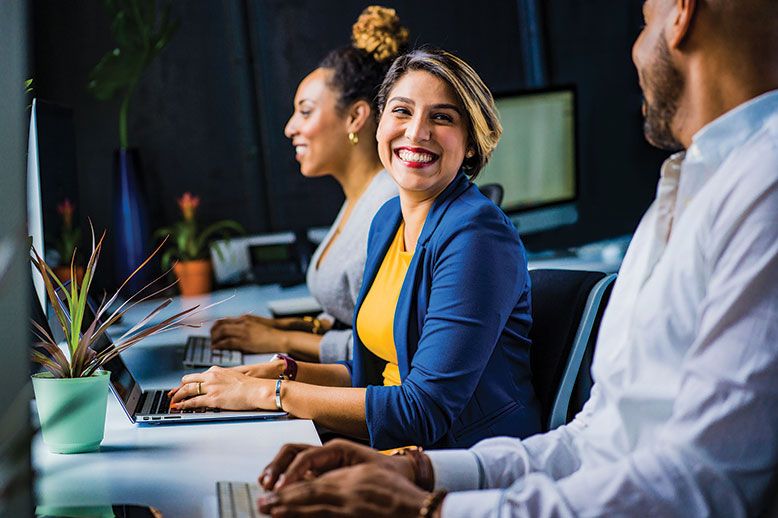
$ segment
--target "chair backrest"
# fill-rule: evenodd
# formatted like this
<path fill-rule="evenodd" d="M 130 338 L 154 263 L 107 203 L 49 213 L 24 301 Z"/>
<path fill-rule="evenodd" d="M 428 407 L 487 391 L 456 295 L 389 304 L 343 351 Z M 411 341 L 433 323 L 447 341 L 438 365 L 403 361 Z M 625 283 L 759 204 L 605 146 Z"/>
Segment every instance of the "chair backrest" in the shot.
<path fill-rule="evenodd" d="M 579 410 L 588 397 L 591 384 L 588 371 L 591 356 L 600 319 L 616 276 L 597 272 L 565 270 L 531 270 L 533 325 L 529 335 L 532 340 L 531 359 L 533 383 L 541 408 L 542 421 L 550 430 L 564 423 Z M 575 391 L 576 400 L 571 408 L 570 402 Z M 582 383 L 586 389 L 579 390 Z"/>
<path fill-rule="evenodd" d="M 496 205 L 499 207 L 501 204 L 503 199 L 504 191 L 503 187 L 497 183 L 492 183 L 490 184 L 486 184 L 479 186 L 479 190 Z"/>

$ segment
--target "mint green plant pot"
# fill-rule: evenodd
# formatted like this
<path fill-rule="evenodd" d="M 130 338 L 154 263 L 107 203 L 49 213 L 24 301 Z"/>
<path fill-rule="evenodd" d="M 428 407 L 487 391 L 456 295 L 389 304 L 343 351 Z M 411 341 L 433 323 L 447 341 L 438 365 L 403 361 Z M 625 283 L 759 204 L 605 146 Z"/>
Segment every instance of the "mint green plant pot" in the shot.
<path fill-rule="evenodd" d="M 52 453 L 78 453 L 96 450 L 102 441 L 104 434 L 108 389 L 109 371 L 99 371 L 90 377 L 80 378 L 53 378 L 50 373 L 40 373 L 32 376 L 33 387 L 37 403 L 38 413 L 44 443 Z"/>

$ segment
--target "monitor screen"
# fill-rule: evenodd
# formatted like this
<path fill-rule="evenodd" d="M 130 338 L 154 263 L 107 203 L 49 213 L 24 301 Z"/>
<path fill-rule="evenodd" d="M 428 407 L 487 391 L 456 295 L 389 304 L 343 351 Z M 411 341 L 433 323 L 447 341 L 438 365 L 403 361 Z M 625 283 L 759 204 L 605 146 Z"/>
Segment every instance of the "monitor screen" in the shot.
<path fill-rule="evenodd" d="M 32 105 L 28 144 L 27 195 L 28 231 L 36 251 L 52 266 L 70 263 L 70 258 L 57 257 L 56 251 L 58 247 L 63 223 L 63 216 L 58 212 L 69 202 L 73 208 L 73 223 L 78 226 L 79 218 L 77 169 L 73 112 L 70 108 L 34 98 Z M 46 307 L 42 281 L 38 276 L 34 281 L 41 306 Z"/>
<path fill-rule="evenodd" d="M 577 177 L 575 123 L 575 92 L 571 87 L 524 92 L 495 98 L 503 129 L 502 137 L 489 162 L 477 179 L 477 184 L 500 183 L 505 191 L 501 207 L 511 216 L 541 208 L 574 202 L 577 197 Z M 554 225 L 554 221 L 547 221 L 548 225 Z"/>

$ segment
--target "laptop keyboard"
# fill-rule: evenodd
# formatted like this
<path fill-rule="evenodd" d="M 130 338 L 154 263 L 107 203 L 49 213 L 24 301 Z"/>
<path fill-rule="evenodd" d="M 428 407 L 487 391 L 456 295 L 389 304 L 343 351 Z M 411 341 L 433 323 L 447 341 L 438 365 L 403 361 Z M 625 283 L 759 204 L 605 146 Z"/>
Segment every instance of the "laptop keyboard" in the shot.
<path fill-rule="evenodd" d="M 241 351 L 230 350 L 212 349 L 210 343 L 210 338 L 205 336 L 189 336 L 187 340 L 183 363 L 185 367 L 209 367 L 213 365 L 224 367 L 231 367 L 243 364 L 243 355 Z"/>
<path fill-rule="evenodd" d="M 144 392 L 138 407 L 140 410 L 139 415 L 160 414 L 165 414 L 170 413 L 169 404 L 170 406 L 170 400 L 166 390 L 151 390 L 153 391 Z"/>
<path fill-rule="evenodd" d="M 268 516 L 259 512 L 257 506 L 257 499 L 267 492 L 262 489 L 256 484 L 251 483 L 222 481 L 217 483 L 217 489 L 219 512 L 219 518 L 258 518 Z"/>
<path fill-rule="evenodd" d="M 139 406 L 140 410 L 139 415 L 145 416 L 157 414 L 171 414 L 194 413 L 219 413 L 221 409 L 208 407 L 185 409 L 186 410 L 174 409 L 170 409 L 170 399 L 166 390 L 152 390 L 142 394 Z M 144 417 L 144 421 L 150 420 Z"/>

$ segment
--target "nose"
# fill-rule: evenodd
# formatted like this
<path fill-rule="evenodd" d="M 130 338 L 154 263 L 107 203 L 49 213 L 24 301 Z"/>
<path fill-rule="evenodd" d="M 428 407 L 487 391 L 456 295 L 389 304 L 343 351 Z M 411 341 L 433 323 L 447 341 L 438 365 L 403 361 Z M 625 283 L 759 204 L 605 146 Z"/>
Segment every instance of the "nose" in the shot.
<path fill-rule="evenodd" d="M 297 125 L 295 121 L 295 115 L 293 114 L 289 119 L 286 124 L 284 130 L 284 134 L 287 138 L 292 139 L 296 135 L 297 131 Z"/>
<path fill-rule="evenodd" d="M 425 116 L 418 112 L 408 123 L 406 127 L 405 134 L 406 138 L 414 142 L 421 142 L 430 140 L 431 136 L 431 131 L 430 126 Z"/>

